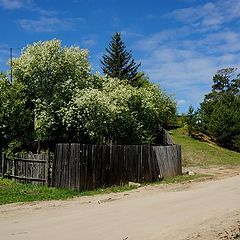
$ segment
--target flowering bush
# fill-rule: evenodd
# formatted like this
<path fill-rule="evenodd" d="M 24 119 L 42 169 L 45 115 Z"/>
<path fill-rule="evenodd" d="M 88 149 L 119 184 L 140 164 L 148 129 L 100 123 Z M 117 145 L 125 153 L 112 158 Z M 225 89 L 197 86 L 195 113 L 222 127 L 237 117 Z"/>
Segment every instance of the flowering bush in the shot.
<path fill-rule="evenodd" d="M 102 86 L 97 88 L 91 88 L 79 90 L 75 97 L 66 108 L 61 110 L 64 114 L 63 121 L 65 127 L 68 134 L 72 133 L 73 138 L 72 141 L 84 141 L 102 143 L 107 143 L 111 141 L 115 141 L 123 143 L 154 143 L 158 134 L 160 126 L 167 125 L 169 120 L 175 115 L 176 107 L 175 103 L 172 99 L 159 89 L 159 87 L 153 84 L 143 88 L 134 88 L 126 82 L 111 78 L 102 78 Z"/>
<path fill-rule="evenodd" d="M 60 40 L 50 40 L 52 41 L 38 42 L 28 46 L 23 50 L 21 56 L 13 60 L 13 70 L 14 82 L 23 84 L 26 86 L 25 90 L 27 98 L 27 108 L 34 112 L 34 129 L 32 129 L 36 136 L 36 140 L 47 141 L 62 141 L 64 130 L 62 126 L 62 118 L 60 111 L 72 98 L 77 90 L 89 87 L 92 83 L 91 82 L 90 66 L 88 60 L 88 51 L 81 49 L 78 47 L 62 47 Z"/>

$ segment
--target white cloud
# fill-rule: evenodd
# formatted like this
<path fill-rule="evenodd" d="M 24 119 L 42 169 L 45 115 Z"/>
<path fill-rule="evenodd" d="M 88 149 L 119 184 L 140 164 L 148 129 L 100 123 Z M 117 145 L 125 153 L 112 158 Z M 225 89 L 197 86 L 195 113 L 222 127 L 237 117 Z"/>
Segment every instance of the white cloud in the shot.
<path fill-rule="evenodd" d="M 21 28 L 27 31 L 34 32 L 46 32 L 44 33 L 56 32 L 60 30 L 65 30 L 63 31 L 75 29 L 74 28 L 75 24 L 78 23 L 83 23 L 86 21 L 85 19 L 80 17 L 76 18 L 72 18 L 60 17 L 61 13 L 54 10 L 48 10 L 41 8 L 38 7 L 33 0 L 0 0 L 0 7 L 10 10 L 14 10 L 22 8 L 27 11 L 34 13 L 37 17 L 34 19 L 21 19 L 17 21 Z"/>
<path fill-rule="evenodd" d="M 240 38 L 240 34 L 237 32 L 222 29 L 219 32 L 211 33 L 207 35 L 206 36 L 201 43 L 202 44 L 209 47 L 209 51 L 213 52 L 217 52 L 232 53 L 240 51 L 240 44 L 239 46 Z"/>
<path fill-rule="evenodd" d="M 36 6 L 32 4 L 33 5 L 29 5 L 28 8 L 29 11 L 34 12 L 40 15 L 41 16 L 53 16 L 57 15 L 57 12 L 53 10 L 47 10 L 37 7 Z"/>
<path fill-rule="evenodd" d="M 83 39 L 81 42 L 81 44 L 85 47 L 91 47 L 97 44 L 97 42 L 95 38 L 86 38 L 88 39 Z"/>
<path fill-rule="evenodd" d="M 63 18 L 63 19 L 56 17 L 41 17 L 38 19 L 22 19 L 18 21 L 19 24 L 24 30 L 32 32 L 48 32 L 48 33 L 52 32 L 56 32 L 60 30 L 61 30 L 65 31 L 74 29 L 74 26 L 76 22 L 84 22 L 84 20 L 83 18 L 79 18 L 73 19 L 75 18 Z"/>
<path fill-rule="evenodd" d="M 129 38 L 142 37 L 143 35 L 133 31 L 129 29 L 121 29 L 123 30 L 119 31 L 120 32 L 122 36 Z"/>
<path fill-rule="evenodd" d="M 36 32 L 52 32 L 56 31 L 57 27 L 62 27 L 62 21 L 58 18 L 54 17 L 50 18 L 42 17 L 36 20 L 27 19 L 23 19 L 19 20 L 19 23 L 22 28 L 27 31 Z"/>
<path fill-rule="evenodd" d="M 0 0 L 0 7 L 1 7 L 8 10 L 16 10 L 22 8 L 23 8 L 26 10 L 37 13 L 43 16 L 43 15 L 47 16 L 51 15 L 55 15 L 56 13 L 55 11 L 51 10 L 47 10 L 40 8 L 36 6 L 33 0 Z"/>
<path fill-rule="evenodd" d="M 180 98 L 188 96 L 189 101 L 193 103 L 202 101 L 204 95 L 209 91 L 212 84 L 212 78 L 215 73 L 219 69 L 232 66 L 237 67 L 238 60 L 240 56 L 240 54 L 223 54 L 219 56 L 211 56 L 200 54 L 194 51 L 185 51 L 174 48 L 170 49 L 164 49 L 158 49 L 144 59 L 141 60 L 142 66 L 144 66 L 144 71 L 149 75 L 151 80 L 160 83 L 161 87 L 171 93 L 176 93 L 178 99 Z"/>
<path fill-rule="evenodd" d="M 182 99 L 181 99 L 177 101 L 177 104 L 180 105 L 185 105 L 186 104 L 186 100 Z"/>
<path fill-rule="evenodd" d="M 190 25 L 196 28 L 196 27 L 200 30 L 218 30 L 224 23 L 240 18 L 240 1 L 232 0 L 217 0 L 219 1 L 210 2 L 203 4 L 205 5 L 200 5 L 193 7 L 179 9 L 175 10 L 169 13 L 164 16 L 170 18 L 175 18 L 175 19 Z"/>
<path fill-rule="evenodd" d="M 184 27 L 177 29 L 173 29 L 163 30 L 154 34 L 151 35 L 151 36 L 143 38 L 136 42 L 134 47 L 137 49 L 146 51 L 150 51 L 157 48 L 157 47 L 161 46 L 166 42 L 170 41 L 174 41 L 178 35 L 178 38 L 183 38 L 190 34 L 189 29 L 190 28 Z"/>
<path fill-rule="evenodd" d="M 11 10 L 18 9 L 24 6 L 24 1 L 20 0 L 0 0 L 0 6 L 5 9 Z"/>

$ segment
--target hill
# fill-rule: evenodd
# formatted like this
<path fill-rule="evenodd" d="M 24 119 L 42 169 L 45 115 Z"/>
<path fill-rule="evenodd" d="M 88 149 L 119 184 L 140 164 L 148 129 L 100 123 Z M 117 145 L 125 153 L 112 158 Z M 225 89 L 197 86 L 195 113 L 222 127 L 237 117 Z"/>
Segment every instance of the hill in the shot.
<path fill-rule="evenodd" d="M 236 152 L 220 147 L 214 143 L 201 141 L 188 136 L 187 131 L 183 128 L 180 128 L 169 131 L 172 137 L 175 144 L 179 144 L 182 145 L 183 167 L 196 166 L 200 166 L 204 167 L 209 166 L 235 166 L 240 167 L 240 153 Z"/>

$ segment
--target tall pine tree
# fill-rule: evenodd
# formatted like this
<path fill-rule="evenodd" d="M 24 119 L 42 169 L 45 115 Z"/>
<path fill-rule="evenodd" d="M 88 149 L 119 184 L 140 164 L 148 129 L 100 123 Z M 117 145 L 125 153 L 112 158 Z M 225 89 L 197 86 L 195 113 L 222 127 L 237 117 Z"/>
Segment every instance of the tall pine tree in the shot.
<path fill-rule="evenodd" d="M 108 76 L 113 77 L 115 77 L 121 80 L 126 79 L 131 85 L 135 85 L 138 79 L 139 79 L 144 75 L 140 73 L 139 74 L 138 69 L 141 64 L 136 64 L 133 58 L 132 57 L 131 51 L 129 52 L 126 51 L 126 47 L 124 43 L 121 38 L 121 34 L 117 32 L 116 32 L 114 36 L 113 36 L 108 49 L 106 47 L 107 54 L 103 54 L 103 60 L 101 60 L 103 72 Z"/>

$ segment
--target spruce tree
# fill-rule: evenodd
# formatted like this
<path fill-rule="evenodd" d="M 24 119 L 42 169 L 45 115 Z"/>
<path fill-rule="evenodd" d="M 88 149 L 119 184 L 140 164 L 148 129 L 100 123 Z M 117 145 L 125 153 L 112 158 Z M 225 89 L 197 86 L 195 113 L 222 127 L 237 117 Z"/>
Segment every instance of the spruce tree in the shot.
<path fill-rule="evenodd" d="M 117 32 L 116 32 L 111 41 L 109 44 L 109 48 L 106 48 L 107 54 L 103 54 L 103 60 L 101 60 L 101 62 L 103 66 L 102 68 L 104 73 L 105 74 L 110 77 L 115 77 L 121 80 L 126 79 L 129 83 L 133 85 L 136 84 L 137 80 L 141 78 L 144 74 L 139 74 L 138 69 L 141 64 L 136 64 L 133 58 L 132 57 L 131 51 L 129 52 L 126 51 L 126 47 L 124 43 L 121 38 L 121 34 Z"/>

